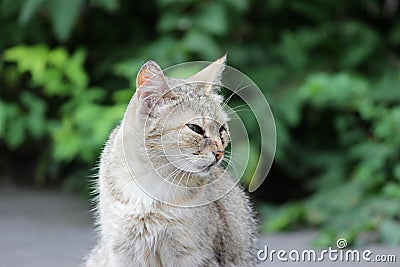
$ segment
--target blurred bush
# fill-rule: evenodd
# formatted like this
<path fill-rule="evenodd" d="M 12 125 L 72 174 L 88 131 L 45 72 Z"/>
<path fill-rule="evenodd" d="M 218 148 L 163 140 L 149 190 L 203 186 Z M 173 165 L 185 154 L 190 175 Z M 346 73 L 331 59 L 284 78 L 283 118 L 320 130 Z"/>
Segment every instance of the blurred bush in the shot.
<path fill-rule="evenodd" d="M 285 185 L 273 190 L 280 192 L 297 190 L 308 192 L 299 199 L 286 199 L 282 205 L 261 204 L 259 210 L 265 231 L 277 231 L 305 227 L 323 229 L 317 243 L 321 245 L 332 244 L 337 237 L 345 237 L 350 242 L 361 242 L 363 233 L 375 232 L 381 241 L 392 244 L 400 244 L 400 73 L 399 69 L 400 19 L 397 1 L 269 0 L 172 1 L 166 0 L 136 2 L 125 0 L 0 0 L 0 141 L 1 161 L 8 162 L 23 155 L 35 164 L 34 174 L 25 180 L 40 185 L 60 182 L 74 190 L 86 188 L 87 170 L 92 167 L 109 132 L 122 116 L 125 107 L 134 91 L 134 78 L 142 63 L 151 58 L 164 67 L 191 60 L 213 60 L 228 51 L 230 64 L 249 75 L 264 92 L 275 114 L 278 138 L 276 158 L 267 186 L 275 180 L 286 179 Z M 259 141 L 256 125 L 250 117 L 247 122 L 252 140 Z M 293 188 L 288 181 L 296 181 L 302 188 Z"/>

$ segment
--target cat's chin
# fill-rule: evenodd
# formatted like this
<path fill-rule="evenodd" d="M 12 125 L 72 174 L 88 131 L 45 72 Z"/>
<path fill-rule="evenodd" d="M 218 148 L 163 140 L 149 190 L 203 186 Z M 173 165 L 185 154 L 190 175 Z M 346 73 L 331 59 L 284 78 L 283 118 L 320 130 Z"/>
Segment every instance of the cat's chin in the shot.
<path fill-rule="evenodd" d="M 212 170 L 212 169 L 216 164 L 214 163 L 212 164 L 211 164 L 208 166 L 202 169 L 195 172 L 194 173 L 200 176 L 207 176 L 211 174 Z"/>

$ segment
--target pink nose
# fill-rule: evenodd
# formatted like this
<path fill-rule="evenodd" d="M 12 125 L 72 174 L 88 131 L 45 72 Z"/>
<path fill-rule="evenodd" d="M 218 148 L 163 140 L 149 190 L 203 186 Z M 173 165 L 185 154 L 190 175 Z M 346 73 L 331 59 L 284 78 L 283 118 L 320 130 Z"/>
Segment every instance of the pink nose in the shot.
<path fill-rule="evenodd" d="M 224 154 L 224 151 L 219 151 L 215 152 L 215 157 L 218 162 L 223 156 Z"/>

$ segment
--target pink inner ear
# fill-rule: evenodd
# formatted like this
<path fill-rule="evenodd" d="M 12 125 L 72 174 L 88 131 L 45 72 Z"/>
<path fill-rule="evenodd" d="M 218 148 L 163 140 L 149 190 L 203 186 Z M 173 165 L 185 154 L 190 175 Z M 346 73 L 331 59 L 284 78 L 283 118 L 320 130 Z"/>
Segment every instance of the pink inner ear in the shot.
<path fill-rule="evenodd" d="M 149 61 L 145 63 L 139 72 L 136 80 L 137 90 L 137 95 L 142 111 L 143 112 L 152 116 L 157 116 L 158 112 L 160 111 L 160 107 L 176 97 L 175 93 L 170 90 L 163 73 L 160 67 L 153 61 Z"/>
<path fill-rule="evenodd" d="M 138 96 L 140 99 L 142 92 L 145 90 L 140 90 L 144 88 L 142 87 L 148 86 L 150 85 L 152 76 L 154 76 L 154 74 L 150 72 L 148 68 L 144 67 L 142 67 L 137 76 L 136 84 L 137 86 Z"/>

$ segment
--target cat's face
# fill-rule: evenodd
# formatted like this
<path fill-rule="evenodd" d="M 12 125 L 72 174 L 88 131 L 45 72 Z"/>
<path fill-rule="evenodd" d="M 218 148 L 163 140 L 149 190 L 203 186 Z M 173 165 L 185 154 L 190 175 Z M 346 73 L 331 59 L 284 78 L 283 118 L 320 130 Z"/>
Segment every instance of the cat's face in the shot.
<path fill-rule="evenodd" d="M 226 147 L 229 143 L 228 117 L 222 106 L 222 97 L 215 93 L 215 86 L 220 83 L 215 79 L 220 79 L 223 70 L 225 57 L 187 80 L 164 77 L 160 68 L 153 62 L 149 62 L 144 65 L 138 75 L 138 93 L 139 109 L 137 113 L 142 119 L 145 132 L 145 148 L 150 161 L 157 167 L 161 167 L 165 164 L 172 166 L 177 170 L 202 175 L 207 175 L 213 166 L 220 164 L 224 159 Z"/>
<path fill-rule="evenodd" d="M 162 127 L 159 141 L 163 149 L 163 153 L 168 159 L 170 163 L 178 169 L 199 174 L 207 174 L 213 166 L 219 164 L 223 161 L 225 154 L 225 149 L 229 142 L 229 135 L 227 123 L 227 117 L 220 104 L 205 97 L 179 103 L 167 116 L 161 116 L 158 125 Z"/>

